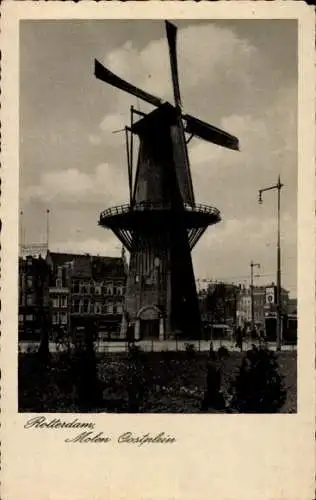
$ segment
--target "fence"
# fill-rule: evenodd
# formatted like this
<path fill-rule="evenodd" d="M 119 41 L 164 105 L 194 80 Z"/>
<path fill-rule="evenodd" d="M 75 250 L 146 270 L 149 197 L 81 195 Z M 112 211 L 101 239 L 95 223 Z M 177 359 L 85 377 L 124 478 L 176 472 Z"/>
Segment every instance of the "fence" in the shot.
<path fill-rule="evenodd" d="M 165 340 L 161 341 L 157 340 L 142 340 L 135 343 L 145 352 L 159 352 L 163 351 L 178 352 L 185 351 L 188 345 L 194 345 L 194 349 L 199 352 L 206 352 L 210 350 L 210 341 L 201 340 L 199 341 L 189 341 Z M 99 353 L 111 353 L 128 352 L 128 343 L 124 341 L 97 341 L 95 344 L 95 350 Z M 219 340 L 212 340 L 213 349 L 216 350 L 223 345 L 231 351 L 240 351 L 233 340 Z M 36 352 L 39 346 L 39 342 L 19 342 L 19 353 Z M 55 342 L 50 342 L 49 345 L 50 352 L 61 352 L 67 348 L 64 344 L 60 344 Z M 258 341 L 248 340 L 248 339 L 243 342 L 243 350 L 247 350 L 253 345 L 258 345 Z M 296 344 L 282 344 L 282 351 L 291 351 L 296 350 Z M 276 348 L 276 342 L 268 342 L 268 347 L 274 351 Z"/>

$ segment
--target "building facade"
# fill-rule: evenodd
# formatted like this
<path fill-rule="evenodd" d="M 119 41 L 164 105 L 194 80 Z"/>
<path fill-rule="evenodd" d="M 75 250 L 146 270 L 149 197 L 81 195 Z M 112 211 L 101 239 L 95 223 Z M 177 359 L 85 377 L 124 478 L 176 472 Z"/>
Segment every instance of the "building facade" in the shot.
<path fill-rule="evenodd" d="M 123 312 L 123 305 L 126 277 L 126 268 L 123 258 L 105 257 L 86 255 L 55 253 L 49 252 L 47 258 L 49 264 L 52 271 L 52 278 L 50 290 L 50 295 L 52 310 L 53 328 L 57 335 L 65 333 L 72 336 L 77 331 L 83 328 L 88 324 L 93 326 L 98 333 L 99 337 L 103 339 L 119 338 Z"/>
<path fill-rule="evenodd" d="M 18 317 L 19 333 L 19 341 L 25 340 L 40 341 L 44 330 L 50 329 L 51 319 L 49 299 L 49 269 L 45 260 L 40 257 L 28 256 L 24 258 L 19 258 L 19 313 Z"/>
<path fill-rule="evenodd" d="M 237 312 L 239 326 L 247 326 L 251 324 L 252 320 L 252 299 L 253 301 L 253 305 L 254 323 L 259 327 L 264 327 L 267 314 L 276 313 L 275 297 L 272 303 L 267 303 L 266 292 L 266 288 L 274 288 L 274 283 L 261 286 L 253 286 L 253 293 L 251 293 L 251 287 L 241 286 L 240 287 Z M 289 305 L 289 292 L 282 288 L 281 292 L 282 310 L 283 314 L 287 314 Z"/>
<path fill-rule="evenodd" d="M 248 288 L 244 285 L 240 287 L 238 296 L 237 309 L 238 326 L 242 327 L 245 325 L 250 324 L 251 320 L 251 302 L 252 304 L 250 288 Z"/>

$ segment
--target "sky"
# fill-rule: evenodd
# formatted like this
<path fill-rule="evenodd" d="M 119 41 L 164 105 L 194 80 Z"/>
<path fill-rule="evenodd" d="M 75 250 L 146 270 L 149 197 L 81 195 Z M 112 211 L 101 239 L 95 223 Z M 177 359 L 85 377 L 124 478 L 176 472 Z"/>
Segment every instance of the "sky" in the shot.
<path fill-rule="evenodd" d="M 264 285 L 276 280 L 277 191 L 269 191 L 263 195 L 263 205 L 258 205 L 258 190 L 276 184 L 279 174 L 283 184 L 281 202 L 282 285 L 296 297 L 297 261 L 297 30 L 296 20 L 236 20 L 198 21 L 174 20 L 178 28 L 178 59 L 181 93 L 184 111 L 238 136 L 241 152 L 230 151 L 195 138 L 190 141 L 189 154 L 196 201 L 217 207 L 221 211 L 222 221 L 208 229 L 194 249 L 192 254 L 196 278 L 208 280 L 221 280 L 249 284 L 250 260 L 260 264 L 260 277 L 255 277 L 255 284 Z M 20 29 L 20 209 L 24 212 L 20 224 L 23 244 L 46 242 L 46 209 L 50 210 L 49 248 L 54 251 L 89 253 L 113 256 L 121 255 L 121 245 L 114 235 L 97 224 L 100 212 L 108 207 L 128 201 L 128 184 L 124 135 L 113 131 L 123 128 L 129 121 L 129 109 L 132 104 L 143 112 L 151 111 L 152 107 L 94 78 L 94 58 L 98 59 L 112 71 L 133 84 L 173 103 L 173 98 L 167 45 L 163 22 L 143 20 L 103 21 L 59 21 L 22 21 Z"/>

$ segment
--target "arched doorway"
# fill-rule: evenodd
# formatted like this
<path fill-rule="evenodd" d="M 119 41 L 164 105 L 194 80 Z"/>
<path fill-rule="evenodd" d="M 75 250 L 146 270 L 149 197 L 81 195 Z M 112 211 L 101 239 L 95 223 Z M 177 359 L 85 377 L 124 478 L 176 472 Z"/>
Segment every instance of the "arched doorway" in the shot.
<path fill-rule="evenodd" d="M 161 314 L 159 308 L 156 306 L 145 306 L 139 310 L 138 315 L 139 325 L 140 339 L 159 339 L 159 332 L 160 318 Z"/>

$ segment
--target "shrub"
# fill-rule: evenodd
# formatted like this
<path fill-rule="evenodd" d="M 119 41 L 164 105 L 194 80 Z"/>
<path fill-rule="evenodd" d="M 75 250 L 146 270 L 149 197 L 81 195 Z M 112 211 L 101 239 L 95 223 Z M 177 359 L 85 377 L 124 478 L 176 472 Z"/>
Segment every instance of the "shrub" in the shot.
<path fill-rule="evenodd" d="M 206 411 L 210 408 L 218 410 L 223 410 L 225 403 L 221 389 L 222 381 L 222 364 L 220 359 L 211 359 L 208 364 L 207 368 L 206 389 L 204 394 L 204 398 L 201 407 L 201 411 Z"/>
<path fill-rule="evenodd" d="M 224 346 L 220 346 L 217 352 L 217 355 L 219 359 L 223 359 L 228 357 L 229 355 L 229 349 Z"/>
<path fill-rule="evenodd" d="M 143 352 L 140 346 L 134 345 L 136 344 L 130 344 L 128 347 L 128 357 L 130 360 L 139 361 L 141 357 Z"/>
<path fill-rule="evenodd" d="M 246 354 L 243 359 L 240 369 L 231 387 L 231 391 L 232 396 L 231 405 L 232 409 L 242 413 L 275 413 L 282 407 L 286 400 L 286 392 L 283 379 L 279 373 L 279 367 L 277 358 L 274 352 L 264 347 L 257 348 L 254 346 Z"/>
<path fill-rule="evenodd" d="M 188 344 L 185 344 L 185 351 L 187 355 L 188 358 L 192 358 L 194 357 L 196 352 L 195 345 L 190 343 L 186 343 Z"/>
<path fill-rule="evenodd" d="M 88 411 L 95 407 L 99 404 L 101 396 L 100 389 L 100 384 L 98 379 L 96 353 L 94 347 L 93 340 L 89 334 L 87 331 L 83 343 L 76 343 L 75 346 L 74 352 L 71 358 L 72 374 L 78 396 L 78 401 L 81 411 Z M 64 357 L 67 357 L 66 352 Z"/>

